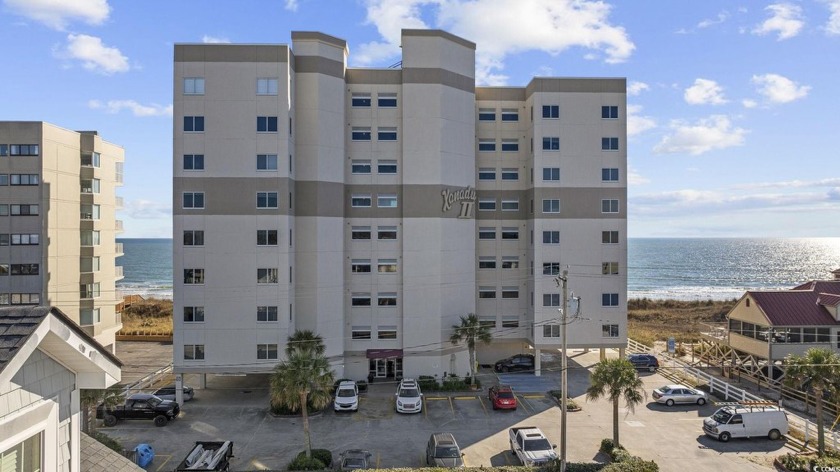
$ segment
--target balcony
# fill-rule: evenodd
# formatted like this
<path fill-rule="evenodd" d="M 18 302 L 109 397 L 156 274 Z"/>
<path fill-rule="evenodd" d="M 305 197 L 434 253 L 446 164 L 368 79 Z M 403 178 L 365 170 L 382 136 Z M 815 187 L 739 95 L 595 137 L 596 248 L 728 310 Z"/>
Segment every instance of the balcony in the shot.
<path fill-rule="evenodd" d="M 115 181 L 116 185 L 121 186 L 122 186 L 124 182 L 123 177 L 123 163 L 121 162 L 116 162 L 115 165 Z"/>
<path fill-rule="evenodd" d="M 122 220 L 115 220 L 115 230 L 117 233 L 121 233 L 124 232 L 124 225 Z"/>
<path fill-rule="evenodd" d="M 122 280 L 124 277 L 124 270 L 123 266 L 115 266 L 115 280 Z"/>
<path fill-rule="evenodd" d="M 124 201 L 123 197 L 119 196 L 116 196 L 115 199 L 115 208 L 118 209 L 123 209 L 124 207 Z"/>
<path fill-rule="evenodd" d="M 124 252 L 123 243 L 116 243 L 115 246 L 115 256 L 119 257 L 120 256 L 124 255 Z"/>

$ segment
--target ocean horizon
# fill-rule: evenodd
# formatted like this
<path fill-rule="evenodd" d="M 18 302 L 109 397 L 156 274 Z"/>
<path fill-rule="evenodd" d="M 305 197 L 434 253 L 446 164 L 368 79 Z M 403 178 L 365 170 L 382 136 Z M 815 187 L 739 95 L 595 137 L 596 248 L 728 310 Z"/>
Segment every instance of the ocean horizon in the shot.
<path fill-rule="evenodd" d="M 791 288 L 809 280 L 832 278 L 830 271 L 840 267 L 840 238 L 629 238 L 627 268 L 628 298 L 672 299 L 683 300 L 727 300 L 741 297 L 746 290 L 774 290 Z M 172 299 L 172 238 L 121 238 L 116 241 L 123 243 L 125 255 L 117 259 L 117 264 L 123 266 L 125 278 L 117 283 L 117 288 L 125 294 L 137 294 L 147 297 Z M 574 277 L 574 266 L 570 273 Z"/>

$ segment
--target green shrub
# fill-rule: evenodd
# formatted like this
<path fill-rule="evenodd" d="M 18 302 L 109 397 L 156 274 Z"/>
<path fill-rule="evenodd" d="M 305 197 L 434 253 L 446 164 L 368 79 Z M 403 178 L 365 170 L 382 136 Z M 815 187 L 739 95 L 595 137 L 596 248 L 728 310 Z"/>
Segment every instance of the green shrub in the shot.
<path fill-rule="evenodd" d="M 438 389 L 438 382 L 434 377 L 426 375 L 422 375 L 418 377 L 418 384 L 421 390 L 434 391 Z"/>
<path fill-rule="evenodd" d="M 614 448 L 610 454 L 612 462 L 625 462 L 634 458 L 625 448 L 619 446 Z"/>
<path fill-rule="evenodd" d="M 300 455 L 293 460 L 287 467 L 288 470 L 293 471 L 318 470 L 322 470 L 326 468 L 323 462 L 313 456 L 314 457 L 308 458 L 304 455 Z"/>
<path fill-rule="evenodd" d="M 840 467 L 840 454 L 831 451 L 827 451 L 825 456 L 821 457 L 812 454 L 806 455 L 800 455 L 789 453 L 778 458 L 782 465 L 788 470 L 792 472 L 807 472 L 815 470 L 823 470 L 822 468 L 826 468 L 825 470 L 831 470 L 832 467 L 836 468 Z"/>
<path fill-rule="evenodd" d="M 615 448 L 615 444 L 611 438 L 604 438 L 606 439 L 602 439 L 600 446 L 599 451 L 603 452 L 609 455 L 611 455 L 614 448 Z"/>
<path fill-rule="evenodd" d="M 330 467 L 332 464 L 332 454 L 330 450 L 324 449 L 311 449 L 312 458 L 318 459 L 320 461 L 327 467 Z M 297 457 L 305 456 L 305 451 L 302 451 Z"/>
<path fill-rule="evenodd" d="M 96 431 L 91 434 L 92 437 L 110 449 L 122 455 L 124 453 L 124 449 L 120 442 L 103 433 Z"/>
<path fill-rule="evenodd" d="M 566 472 L 598 472 L 604 468 L 604 464 L 596 463 L 567 463 Z M 559 463 L 558 459 L 557 464 L 556 472 L 560 470 Z"/>
<path fill-rule="evenodd" d="M 659 472 L 659 467 L 654 461 L 646 461 L 638 457 L 628 455 L 627 459 L 620 462 L 614 462 L 601 469 L 602 472 Z"/>
<path fill-rule="evenodd" d="M 272 414 L 282 416 L 296 416 L 302 414 L 299 410 L 294 412 L 284 405 L 278 405 L 270 404 L 270 410 Z M 307 405 L 307 411 L 309 415 L 320 412 L 321 410 L 315 408 L 311 405 Z"/>

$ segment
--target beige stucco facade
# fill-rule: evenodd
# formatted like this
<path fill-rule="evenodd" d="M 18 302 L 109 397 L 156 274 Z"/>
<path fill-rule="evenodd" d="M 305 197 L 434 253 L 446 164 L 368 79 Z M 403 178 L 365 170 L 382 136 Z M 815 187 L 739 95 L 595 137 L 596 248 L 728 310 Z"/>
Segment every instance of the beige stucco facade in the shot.
<path fill-rule="evenodd" d="M 175 45 L 173 155 L 175 372 L 231 373 L 269 371 L 281 358 L 286 339 L 295 329 L 310 329 L 322 335 L 338 375 L 355 378 L 467 372 L 468 360 L 463 346 L 452 346 L 448 339 L 460 316 L 475 312 L 493 331 L 494 343 L 479 350 L 479 362 L 488 363 L 503 355 L 534 349 L 560 348 L 559 291 L 553 280 L 561 268 L 569 267 L 569 289 L 584 300 L 582 318 L 569 326 L 569 346 L 594 348 L 626 346 L 626 80 L 535 78 L 526 87 L 478 87 L 475 83 L 475 44 L 439 30 L 403 30 L 401 67 L 385 69 L 347 68 L 348 48 L 343 40 L 322 33 L 292 32 L 292 45 Z"/>

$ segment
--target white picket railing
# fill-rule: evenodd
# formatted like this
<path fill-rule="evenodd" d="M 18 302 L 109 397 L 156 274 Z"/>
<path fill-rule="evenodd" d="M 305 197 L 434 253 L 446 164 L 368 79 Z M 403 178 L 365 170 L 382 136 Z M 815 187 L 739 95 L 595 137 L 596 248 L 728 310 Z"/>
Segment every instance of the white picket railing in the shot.
<path fill-rule="evenodd" d="M 139 393 L 154 386 L 163 378 L 172 372 L 173 364 L 171 363 L 151 373 L 150 373 L 138 380 L 124 387 L 124 393 L 126 397 L 134 393 Z"/>

